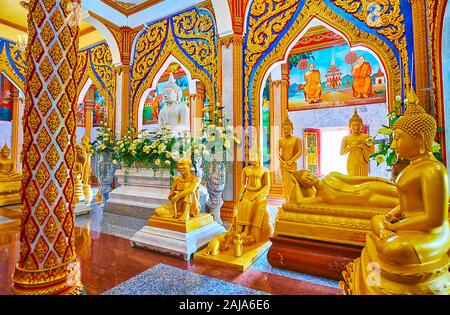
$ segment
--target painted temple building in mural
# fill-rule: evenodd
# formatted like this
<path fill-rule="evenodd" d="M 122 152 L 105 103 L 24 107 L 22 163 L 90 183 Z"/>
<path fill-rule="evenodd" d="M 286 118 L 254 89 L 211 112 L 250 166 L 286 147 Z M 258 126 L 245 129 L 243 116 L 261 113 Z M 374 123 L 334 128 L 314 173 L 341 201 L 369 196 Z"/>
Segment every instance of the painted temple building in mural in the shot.
<path fill-rule="evenodd" d="M 321 295 L 450 294 L 450 241 L 448 175 L 446 168 L 450 160 L 450 3 L 446 0 L 357 1 L 321 0 L 126 0 L 0 0 L 4 8 L 0 14 L 0 281 L 0 295 L 59 294 L 94 295 L 259 295 Z M 370 266 L 378 266 L 377 280 L 372 278 Z"/>

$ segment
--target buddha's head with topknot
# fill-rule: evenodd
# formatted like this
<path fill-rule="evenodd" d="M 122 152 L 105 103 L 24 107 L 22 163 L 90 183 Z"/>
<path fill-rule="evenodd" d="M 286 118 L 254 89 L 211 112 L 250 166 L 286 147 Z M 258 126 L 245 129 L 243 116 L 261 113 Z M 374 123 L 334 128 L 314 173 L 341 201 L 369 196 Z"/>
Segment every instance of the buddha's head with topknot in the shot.
<path fill-rule="evenodd" d="M 349 122 L 349 126 L 352 132 L 352 133 L 356 134 L 361 133 L 363 125 L 363 121 L 361 117 L 360 117 L 358 113 L 357 108 L 355 108 L 354 111 L 353 115 L 350 119 Z"/>
<path fill-rule="evenodd" d="M 426 151 L 431 152 L 434 139 L 436 135 L 436 131 L 437 125 L 435 120 L 431 115 L 427 114 L 424 108 L 420 105 L 417 97 L 412 88 L 408 96 L 408 103 L 409 105 L 403 116 L 398 119 L 393 125 L 394 133 L 394 140 L 390 148 L 396 149 L 399 157 L 410 158 Z"/>

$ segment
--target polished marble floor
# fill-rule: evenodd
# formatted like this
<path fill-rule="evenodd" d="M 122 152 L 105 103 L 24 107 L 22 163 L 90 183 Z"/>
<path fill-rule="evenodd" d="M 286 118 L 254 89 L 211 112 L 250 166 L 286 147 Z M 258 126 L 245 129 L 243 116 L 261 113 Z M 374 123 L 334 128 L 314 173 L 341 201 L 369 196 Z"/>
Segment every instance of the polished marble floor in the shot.
<path fill-rule="evenodd" d="M 251 267 L 243 273 L 193 261 L 186 262 L 173 257 L 159 254 L 146 250 L 131 247 L 129 239 L 137 231 L 146 224 L 146 220 L 121 216 L 103 212 L 103 208 L 93 205 L 90 214 L 78 216 L 76 220 L 76 248 L 81 261 L 82 279 L 88 295 L 198 295 L 208 294 L 231 295 L 275 294 L 280 295 L 334 295 L 340 292 L 337 282 L 330 280 L 271 267 L 265 254 Z M 0 295 L 10 294 L 11 278 L 19 251 L 19 233 L 20 207 L 0 207 Z M 271 209 L 272 214 L 276 213 L 277 204 L 273 203 Z"/>

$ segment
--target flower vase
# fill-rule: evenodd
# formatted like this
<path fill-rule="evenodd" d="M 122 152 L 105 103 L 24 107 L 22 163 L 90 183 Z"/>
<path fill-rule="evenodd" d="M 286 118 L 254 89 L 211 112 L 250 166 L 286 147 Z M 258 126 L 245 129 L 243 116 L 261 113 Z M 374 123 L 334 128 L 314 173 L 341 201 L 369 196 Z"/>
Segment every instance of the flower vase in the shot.
<path fill-rule="evenodd" d="M 221 161 L 203 161 L 203 177 L 205 182 L 209 197 L 208 201 L 206 202 L 206 206 L 209 210 L 210 214 L 213 216 L 217 223 L 221 224 L 223 223 L 220 214 L 220 210 L 223 204 L 222 196 L 225 186 L 226 173 L 226 169 L 225 162 Z"/>
<path fill-rule="evenodd" d="M 99 190 L 102 197 L 102 202 L 101 206 L 104 206 L 109 197 L 109 194 L 112 190 L 112 186 L 114 179 L 114 174 L 116 170 L 116 166 L 113 162 L 112 153 L 108 152 L 103 152 L 97 156 L 96 167 L 96 174 L 99 180 L 100 185 Z M 101 200 L 97 196 L 96 199 Z"/>

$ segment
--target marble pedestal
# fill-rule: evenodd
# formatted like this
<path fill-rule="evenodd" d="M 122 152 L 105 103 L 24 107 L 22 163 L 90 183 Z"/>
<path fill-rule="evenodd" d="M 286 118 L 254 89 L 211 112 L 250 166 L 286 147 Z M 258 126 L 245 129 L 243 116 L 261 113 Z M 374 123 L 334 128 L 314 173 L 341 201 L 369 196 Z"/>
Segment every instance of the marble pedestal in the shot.
<path fill-rule="evenodd" d="M 126 175 L 126 169 L 120 169 L 115 172 L 116 180 L 120 186 L 109 193 L 109 198 L 106 202 L 105 208 L 105 212 L 126 216 L 136 217 L 143 219 L 147 219 L 153 215 L 156 208 L 168 203 L 167 197 L 170 191 L 170 174 L 169 170 L 164 170 L 156 172 L 150 169 L 128 169 Z"/>
<path fill-rule="evenodd" d="M 132 246 L 149 249 L 158 252 L 178 257 L 186 261 L 190 260 L 192 255 L 207 245 L 211 239 L 220 234 L 225 232 L 225 228 L 214 221 L 212 222 L 189 232 L 182 232 L 151 226 L 145 226 L 130 239 Z"/>

